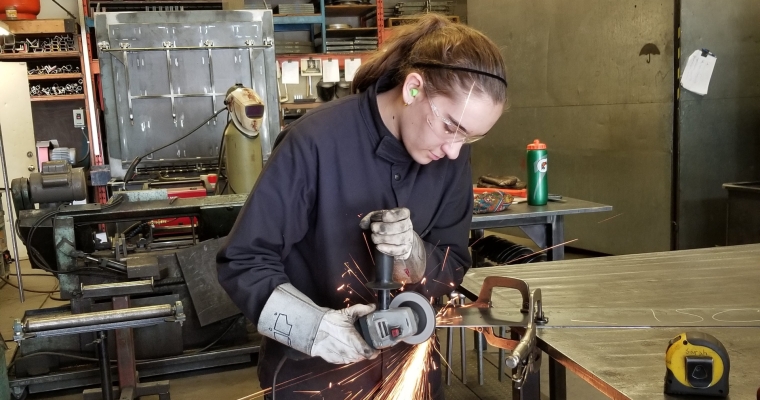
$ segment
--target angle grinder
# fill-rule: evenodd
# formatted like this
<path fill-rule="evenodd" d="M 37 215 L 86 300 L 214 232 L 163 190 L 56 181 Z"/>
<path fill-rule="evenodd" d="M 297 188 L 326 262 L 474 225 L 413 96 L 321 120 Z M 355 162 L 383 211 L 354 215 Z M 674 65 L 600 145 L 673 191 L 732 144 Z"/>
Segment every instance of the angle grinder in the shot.
<path fill-rule="evenodd" d="M 423 343 L 431 337 L 435 329 L 435 313 L 433 307 L 423 295 L 415 292 L 403 292 L 398 294 L 391 300 L 391 290 L 399 289 L 402 285 L 392 280 L 394 258 L 375 249 L 373 253 L 375 262 L 375 276 L 374 281 L 368 283 L 367 287 L 377 291 L 377 306 L 376 311 L 358 319 L 355 325 L 367 343 L 375 349 L 383 349 L 391 347 L 402 341 L 413 345 Z"/>
<path fill-rule="evenodd" d="M 676 395 L 696 395 L 720 397 L 728 397 L 729 389 L 729 373 L 730 365 L 728 353 L 722 343 L 711 335 L 705 333 L 690 332 L 680 334 L 670 341 L 666 351 L 666 364 L 665 393 Z"/>

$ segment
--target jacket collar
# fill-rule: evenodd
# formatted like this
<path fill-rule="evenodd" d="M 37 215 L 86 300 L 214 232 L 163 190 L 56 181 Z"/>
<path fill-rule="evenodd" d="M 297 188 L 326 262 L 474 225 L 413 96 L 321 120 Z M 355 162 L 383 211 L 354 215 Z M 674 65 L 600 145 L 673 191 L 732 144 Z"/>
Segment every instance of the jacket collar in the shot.
<path fill-rule="evenodd" d="M 364 117 L 369 127 L 375 129 L 369 129 L 370 140 L 375 144 L 375 154 L 380 157 L 394 164 L 403 163 L 410 163 L 414 161 L 407 151 L 402 142 L 396 138 L 392 134 L 382 121 L 377 102 L 377 94 L 388 90 L 393 87 L 390 75 L 386 75 L 380 79 L 371 87 L 361 94 L 361 100 Z"/>

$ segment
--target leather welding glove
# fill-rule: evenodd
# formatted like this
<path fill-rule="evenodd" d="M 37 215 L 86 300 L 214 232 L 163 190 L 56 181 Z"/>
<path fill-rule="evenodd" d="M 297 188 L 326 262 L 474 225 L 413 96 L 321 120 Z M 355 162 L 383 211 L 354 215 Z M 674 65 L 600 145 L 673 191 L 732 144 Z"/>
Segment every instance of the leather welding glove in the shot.
<path fill-rule="evenodd" d="M 380 352 L 370 347 L 353 325 L 357 319 L 374 311 L 376 305 L 356 305 L 340 310 L 335 310 L 318 306 L 289 282 L 278 286 L 269 297 L 263 309 L 257 325 L 258 332 L 265 336 L 313 357 L 320 357 L 329 363 L 346 364 L 376 358 Z"/>
<path fill-rule="evenodd" d="M 424 276 L 426 265 L 426 251 L 422 240 L 413 229 L 409 209 L 402 207 L 389 210 L 380 210 L 371 212 L 363 217 L 360 223 L 362 229 L 371 229 L 371 238 L 378 251 L 394 257 L 394 263 L 393 280 L 400 283 L 418 283 Z"/>

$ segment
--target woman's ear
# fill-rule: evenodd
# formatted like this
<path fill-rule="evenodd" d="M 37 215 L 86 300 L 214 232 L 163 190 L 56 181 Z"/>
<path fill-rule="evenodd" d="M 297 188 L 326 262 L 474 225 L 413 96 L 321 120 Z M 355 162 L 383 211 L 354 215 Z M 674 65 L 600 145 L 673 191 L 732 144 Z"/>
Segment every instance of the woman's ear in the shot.
<path fill-rule="evenodd" d="M 418 73 L 415 72 L 408 74 L 403 84 L 402 91 L 402 98 L 405 105 L 410 105 L 414 103 L 420 95 L 424 82 L 421 75 Z"/>

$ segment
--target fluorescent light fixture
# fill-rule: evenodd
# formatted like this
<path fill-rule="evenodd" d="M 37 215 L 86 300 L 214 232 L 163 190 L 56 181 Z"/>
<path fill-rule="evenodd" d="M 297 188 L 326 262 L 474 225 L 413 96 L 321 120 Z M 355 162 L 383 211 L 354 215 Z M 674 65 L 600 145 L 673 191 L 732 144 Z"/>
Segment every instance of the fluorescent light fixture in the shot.
<path fill-rule="evenodd" d="M 9 26 L 3 21 L 0 20 L 0 36 L 4 36 L 9 35 L 11 34 Z"/>

